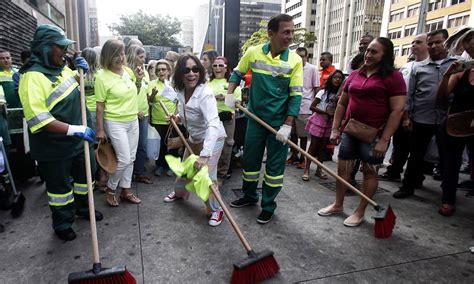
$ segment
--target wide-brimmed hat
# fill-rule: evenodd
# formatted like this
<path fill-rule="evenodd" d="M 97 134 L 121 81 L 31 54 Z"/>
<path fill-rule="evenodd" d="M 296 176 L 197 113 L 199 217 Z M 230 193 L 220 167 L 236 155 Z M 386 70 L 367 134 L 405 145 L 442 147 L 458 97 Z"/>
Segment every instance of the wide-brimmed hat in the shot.
<path fill-rule="evenodd" d="M 101 168 L 103 168 L 106 172 L 110 174 L 114 173 L 117 169 L 117 160 L 115 152 L 111 143 L 109 142 L 100 142 L 96 151 L 95 152 L 96 159 Z"/>

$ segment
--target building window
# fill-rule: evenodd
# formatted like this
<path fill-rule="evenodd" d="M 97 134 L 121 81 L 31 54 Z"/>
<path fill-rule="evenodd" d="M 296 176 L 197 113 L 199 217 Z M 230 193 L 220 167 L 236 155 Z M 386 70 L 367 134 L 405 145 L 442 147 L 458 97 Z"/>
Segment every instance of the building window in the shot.
<path fill-rule="evenodd" d="M 409 47 L 402 47 L 402 52 L 401 56 L 408 56 L 411 52 L 411 47 L 407 46 Z"/>
<path fill-rule="evenodd" d="M 301 6 L 302 6 L 302 0 L 299 1 L 299 2 L 289 7 L 284 11 L 288 12 L 291 11 Z"/>
<path fill-rule="evenodd" d="M 300 28 L 301 27 L 301 23 L 297 23 L 299 24 L 294 25 L 294 28 Z"/>
<path fill-rule="evenodd" d="M 312 9 L 314 10 L 311 10 L 311 14 L 314 15 L 316 14 L 316 10 Z"/>
<path fill-rule="evenodd" d="M 416 27 L 411 27 L 409 28 L 405 28 L 404 35 L 405 37 L 410 36 L 411 36 L 415 35 L 416 29 Z"/>
<path fill-rule="evenodd" d="M 469 15 L 462 15 L 464 16 L 460 16 L 453 18 L 449 19 L 448 21 L 447 28 L 457 27 L 465 25 L 467 25 L 469 20 Z"/>
<path fill-rule="evenodd" d="M 294 19 L 298 18 L 302 16 L 302 12 L 300 12 L 292 16 L 293 20 Z"/>
<path fill-rule="evenodd" d="M 311 26 L 315 26 L 315 21 L 311 21 L 310 24 Z"/>
<path fill-rule="evenodd" d="M 420 6 L 410 6 L 412 7 L 408 7 L 407 14 L 407 18 L 414 17 L 414 16 L 418 16 L 419 14 L 419 12 Z"/>
<path fill-rule="evenodd" d="M 390 16 L 390 22 L 398 21 L 404 18 L 404 11 L 402 10 L 399 10 L 392 12 Z"/>
<path fill-rule="evenodd" d="M 463 3 L 466 1 L 464 0 L 452 0 L 451 5 L 455 5 L 458 4 Z"/>
<path fill-rule="evenodd" d="M 388 33 L 388 37 L 391 39 L 396 39 L 401 38 L 401 31 L 393 31 L 395 32 L 390 32 Z"/>
<path fill-rule="evenodd" d="M 425 32 L 427 32 L 427 33 L 438 29 L 442 29 L 443 27 L 443 20 L 439 20 L 439 21 L 431 23 L 425 25 Z"/>
<path fill-rule="evenodd" d="M 429 0 L 428 9 L 428 11 L 431 11 L 445 7 L 446 7 L 446 0 Z"/>

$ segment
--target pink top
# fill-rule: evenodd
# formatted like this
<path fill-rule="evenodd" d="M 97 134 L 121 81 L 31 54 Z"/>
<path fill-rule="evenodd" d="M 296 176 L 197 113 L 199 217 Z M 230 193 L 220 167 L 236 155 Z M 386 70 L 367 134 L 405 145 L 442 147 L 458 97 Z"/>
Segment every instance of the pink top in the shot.
<path fill-rule="evenodd" d="M 391 111 L 389 101 L 390 97 L 397 96 L 406 96 L 407 90 L 402 74 L 398 71 L 394 71 L 383 79 L 378 72 L 367 78 L 365 70 L 352 72 L 344 84 L 343 91 L 349 94 L 349 102 L 346 113 L 346 118 L 353 118 L 358 121 L 373 127 L 381 128 L 387 121 Z"/>

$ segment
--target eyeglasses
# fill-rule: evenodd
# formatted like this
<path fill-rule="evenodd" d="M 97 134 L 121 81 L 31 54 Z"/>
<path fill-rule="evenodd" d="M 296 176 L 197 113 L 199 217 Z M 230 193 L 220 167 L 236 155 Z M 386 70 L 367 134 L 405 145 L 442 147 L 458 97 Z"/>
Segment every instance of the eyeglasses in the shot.
<path fill-rule="evenodd" d="M 192 71 L 194 73 L 199 73 L 200 70 L 198 66 L 194 65 L 196 66 L 191 67 L 193 68 L 186 67 L 184 73 L 184 74 L 188 74 L 189 73 Z"/>
<path fill-rule="evenodd" d="M 226 67 L 228 65 L 222 64 L 213 64 L 212 67 L 217 68 L 217 67 L 222 68 Z"/>

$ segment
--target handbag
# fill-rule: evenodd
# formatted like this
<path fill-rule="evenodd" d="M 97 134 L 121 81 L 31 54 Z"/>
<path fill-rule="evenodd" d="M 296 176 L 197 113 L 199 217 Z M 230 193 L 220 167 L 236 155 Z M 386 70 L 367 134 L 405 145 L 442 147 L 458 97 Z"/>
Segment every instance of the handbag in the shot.
<path fill-rule="evenodd" d="M 232 112 L 228 111 L 223 111 L 218 114 L 221 121 L 223 122 L 227 121 L 232 120 L 233 115 Z"/>
<path fill-rule="evenodd" d="M 359 140 L 370 144 L 374 142 L 380 129 L 367 125 L 352 118 L 350 118 L 349 122 L 348 122 L 343 131 L 345 133 Z"/>
<path fill-rule="evenodd" d="M 165 141 L 168 150 L 178 149 L 184 146 L 184 144 L 179 136 L 172 136 L 173 134 L 173 127 L 170 122 L 170 124 L 169 127 L 165 136 Z M 176 103 L 176 110 L 175 115 L 178 110 L 178 103 Z"/>
<path fill-rule="evenodd" d="M 449 135 L 455 137 L 466 137 L 474 135 L 474 110 L 469 110 L 448 115 L 446 126 L 446 130 Z"/>

